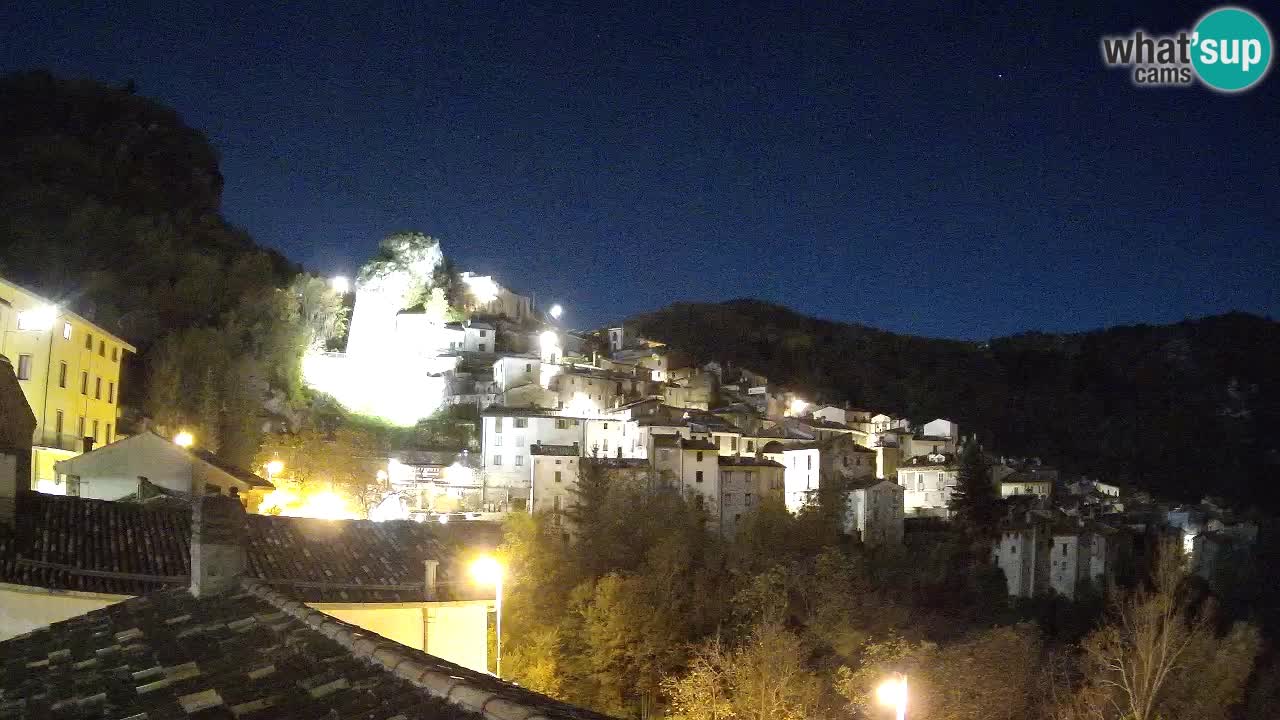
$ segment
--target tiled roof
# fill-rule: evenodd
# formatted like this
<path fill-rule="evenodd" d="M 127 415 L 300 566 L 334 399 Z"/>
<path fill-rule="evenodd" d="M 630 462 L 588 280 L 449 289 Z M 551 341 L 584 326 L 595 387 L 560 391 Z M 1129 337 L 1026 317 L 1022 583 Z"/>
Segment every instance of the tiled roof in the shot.
<path fill-rule="evenodd" d="M 265 479 L 245 469 L 235 465 L 208 450 L 199 448 L 188 448 L 187 452 L 210 465 L 251 486 L 272 488 L 275 486 Z"/>
<path fill-rule="evenodd" d="M 524 407 L 512 407 L 496 405 L 492 405 L 480 412 L 484 416 L 515 417 L 541 417 L 575 419 L 586 419 L 586 416 L 565 415 L 554 409 L 534 406 Z"/>
<path fill-rule="evenodd" d="M 750 466 L 783 468 L 783 465 L 767 458 L 758 458 L 751 456 L 725 456 L 723 455 L 719 457 L 719 465 L 724 466 Z"/>
<path fill-rule="evenodd" d="M 162 718 L 283 720 L 287 718 L 442 720 L 479 720 L 483 718 L 545 717 L 551 720 L 592 720 L 605 717 L 568 705 L 390 641 L 319 612 L 251 580 L 236 593 L 197 599 L 184 590 L 165 590 L 103 608 L 0 643 L 0 717 L 35 718 Z"/>
<path fill-rule="evenodd" d="M 424 599 L 425 559 L 441 560 L 437 578 L 442 598 L 470 595 L 470 583 L 449 581 L 465 574 L 454 566 L 463 548 L 493 548 L 500 534 L 483 523 L 440 524 L 408 522 L 335 521 L 247 515 L 245 531 L 250 574 L 276 587 L 287 588 L 306 601 L 361 602 L 419 601 Z M 18 500 L 17 525 L 12 531 L 0 530 L 0 581 L 65 590 L 134 595 L 189 584 L 190 510 L 27 493 Z"/>

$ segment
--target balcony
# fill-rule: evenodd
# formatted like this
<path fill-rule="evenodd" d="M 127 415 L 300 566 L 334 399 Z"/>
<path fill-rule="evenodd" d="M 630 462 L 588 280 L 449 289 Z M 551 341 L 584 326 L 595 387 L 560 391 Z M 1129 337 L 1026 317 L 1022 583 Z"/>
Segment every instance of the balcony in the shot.
<path fill-rule="evenodd" d="M 42 432 L 38 431 L 33 434 L 33 446 L 79 452 L 83 449 L 83 438 L 74 433 Z"/>

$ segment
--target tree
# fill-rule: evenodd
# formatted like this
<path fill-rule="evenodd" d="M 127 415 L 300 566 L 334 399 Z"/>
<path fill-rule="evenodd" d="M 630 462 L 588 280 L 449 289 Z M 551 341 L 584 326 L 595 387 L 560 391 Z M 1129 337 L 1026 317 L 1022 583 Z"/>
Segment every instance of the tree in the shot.
<path fill-rule="evenodd" d="M 985 541 L 997 535 L 996 525 L 999 515 L 999 503 L 985 456 L 976 442 L 969 442 L 963 450 L 957 475 L 957 482 L 949 502 L 949 509 L 953 512 L 956 523 L 975 541 Z"/>
<path fill-rule="evenodd" d="M 686 720 L 797 720 L 811 716 L 819 702 L 820 679 L 806 666 L 807 652 L 799 636 L 778 623 L 766 622 L 755 627 L 740 646 L 727 652 L 718 637 L 704 644 L 695 653 L 689 671 L 682 676 L 667 678 L 662 685 L 677 717 Z"/>
<path fill-rule="evenodd" d="M 1174 542 L 1161 546 L 1149 584 L 1115 596 L 1108 622 L 1089 635 L 1083 643 L 1085 658 L 1083 682 L 1072 705 L 1102 720 L 1191 720 L 1195 718 L 1229 717 L 1230 710 L 1244 698 L 1244 689 L 1261 646 L 1257 629 L 1246 623 L 1236 623 L 1223 638 L 1215 634 L 1209 605 L 1196 602 L 1186 583 L 1181 554 Z"/>

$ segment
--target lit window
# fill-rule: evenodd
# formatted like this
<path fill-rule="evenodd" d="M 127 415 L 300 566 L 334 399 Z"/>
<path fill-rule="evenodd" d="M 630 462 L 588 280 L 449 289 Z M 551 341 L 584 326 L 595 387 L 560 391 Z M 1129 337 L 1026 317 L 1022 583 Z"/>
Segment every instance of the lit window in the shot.
<path fill-rule="evenodd" d="M 20 380 L 26 380 L 30 379 L 32 356 L 29 354 L 20 354 L 18 358 L 17 378 Z"/>
<path fill-rule="evenodd" d="M 70 340 L 72 333 L 72 327 L 70 323 L 64 321 L 62 336 L 64 340 Z"/>

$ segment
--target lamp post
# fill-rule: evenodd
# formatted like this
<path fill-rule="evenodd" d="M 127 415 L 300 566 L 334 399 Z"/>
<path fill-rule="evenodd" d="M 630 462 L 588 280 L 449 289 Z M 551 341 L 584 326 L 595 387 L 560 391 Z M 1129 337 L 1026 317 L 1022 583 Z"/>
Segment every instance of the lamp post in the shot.
<path fill-rule="evenodd" d="M 194 442 L 194 437 L 189 431 L 180 431 L 175 436 L 173 442 L 183 448 L 188 448 L 192 446 Z"/>
<path fill-rule="evenodd" d="M 894 677 L 885 681 L 878 687 L 876 692 L 878 700 L 881 704 L 894 707 L 896 720 L 905 720 L 906 716 L 908 689 L 906 673 L 895 673 Z"/>
<path fill-rule="evenodd" d="M 270 482 L 283 471 L 284 465 L 282 461 L 278 459 L 273 459 L 264 465 L 267 475 L 267 480 Z"/>
<path fill-rule="evenodd" d="M 501 678 L 502 640 L 502 631 L 501 627 L 502 615 L 503 579 L 504 569 L 501 564 L 496 558 L 487 555 L 479 558 L 472 563 L 471 572 L 474 579 L 479 582 L 485 584 L 493 583 L 495 590 L 495 609 L 496 621 L 495 625 L 496 643 L 496 655 L 495 668 L 497 677 Z"/>

